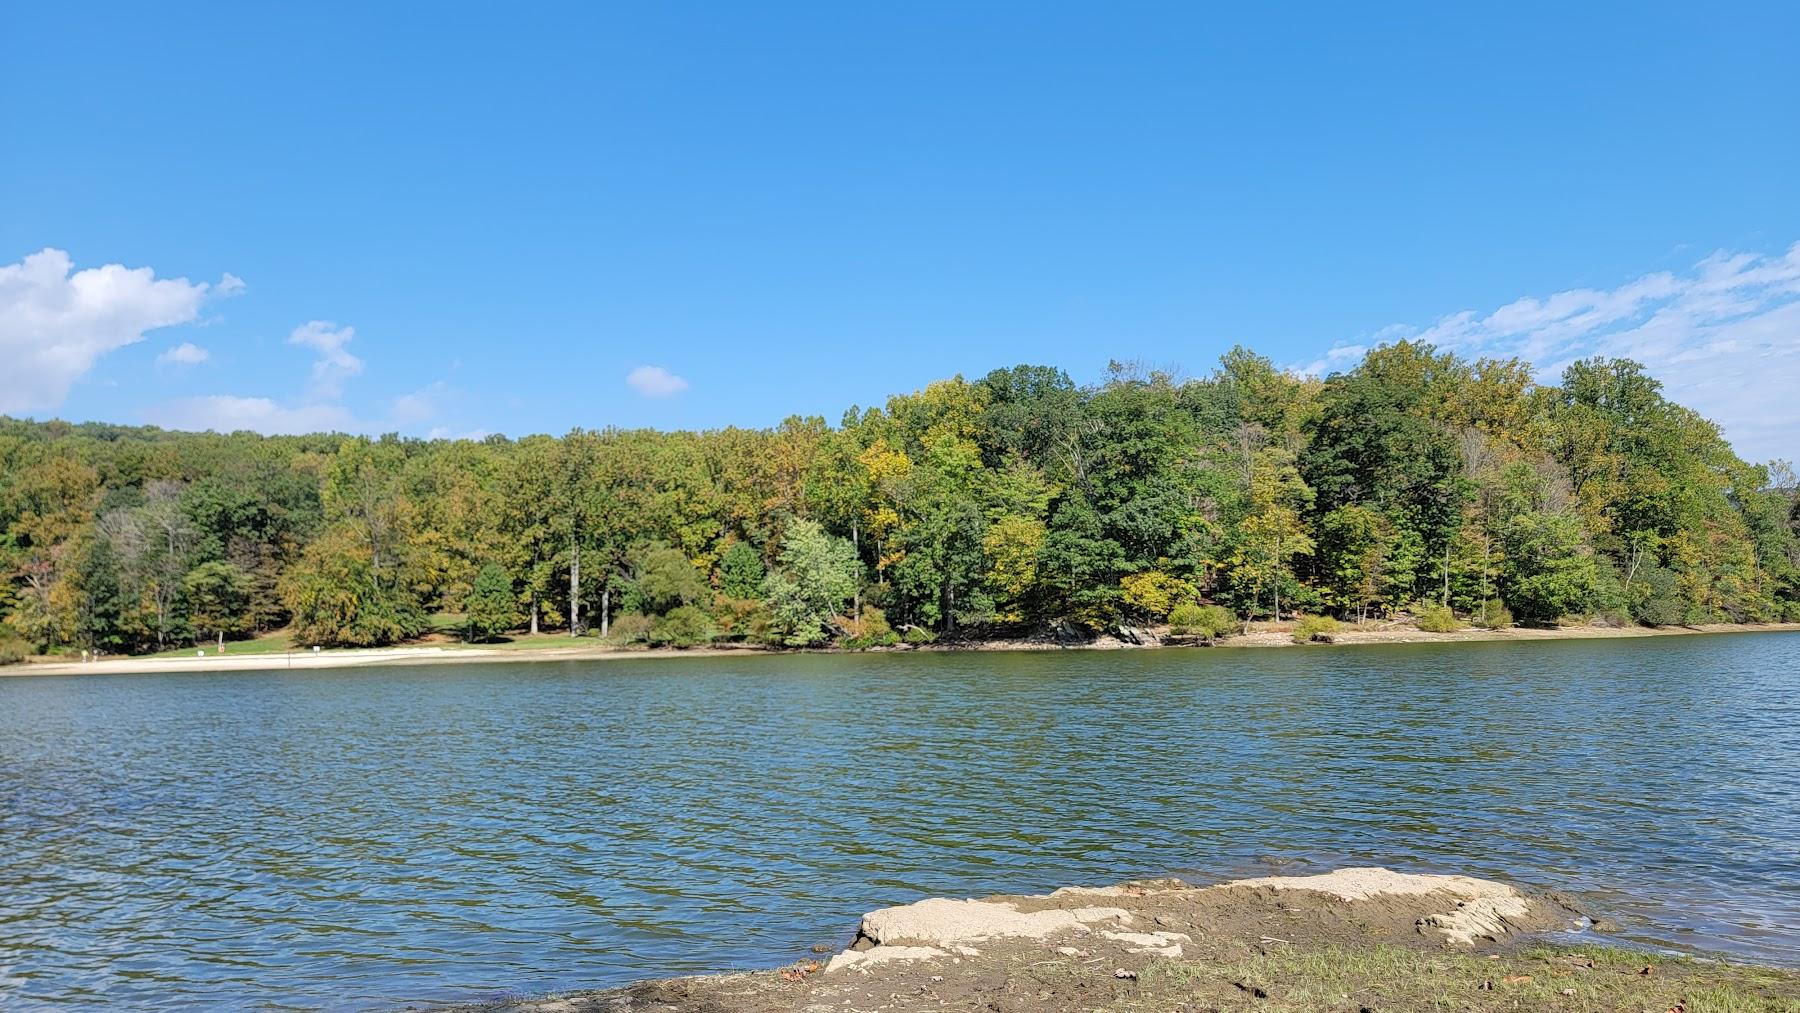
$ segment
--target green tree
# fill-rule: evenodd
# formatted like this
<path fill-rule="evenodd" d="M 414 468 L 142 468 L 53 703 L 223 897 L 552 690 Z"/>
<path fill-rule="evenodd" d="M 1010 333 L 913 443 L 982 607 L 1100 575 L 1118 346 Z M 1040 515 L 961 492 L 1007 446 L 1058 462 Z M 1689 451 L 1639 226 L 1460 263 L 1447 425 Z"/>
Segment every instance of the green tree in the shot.
<path fill-rule="evenodd" d="M 464 638 L 472 642 L 490 641 L 516 627 L 521 619 L 517 599 L 511 580 L 503 567 L 489 562 L 480 569 L 464 602 Z"/>
<path fill-rule="evenodd" d="M 114 651 L 128 643 L 123 626 L 129 602 L 122 585 L 119 562 L 110 540 L 104 537 L 94 537 L 86 540 L 79 551 L 73 581 L 74 602 L 72 631 L 76 645 L 101 654 Z"/>
<path fill-rule="evenodd" d="M 281 590 L 293 618 L 293 637 L 299 645 L 351 646 L 356 647 L 386 645 L 421 635 L 429 623 L 410 587 L 375 566 L 366 530 L 351 522 L 329 528 L 284 575 Z"/>
<path fill-rule="evenodd" d="M 627 567 L 622 604 L 627 611 L 653 615 L 662 615 L 684 605 L 696 604 L 706 599 L 708 588 L 700 573 L 681 550 L 659 543 L 649 543 L 632 553 Z"/>
<path fill-rule="evenodd" d="M 1599 576 L 1593 557 L 1584 544 L 1580 527 L 1574 517 L 1526 512 L 1509 523 L 1504 534 L 1507 560 L 1502 588 L 1503 599 L 1521 620 L 1544 622 L 1587 611 L 1598 605 Z"/>
<path fill-rule="evenodd" d="M 1319 557 L 1320 569 L 1326 582 L 1327 600 L 1348 617 L 1362 622 L 1370 612 L 1383 610 L 1395 590 L 1392 577 L 1396 555 L 1402 557 L 1392 525 L 1377 511 L 1355 504 L 1349 504 L 1330 511 L 1320 519 Z M 1411 570 L 1402 570 L 1409 579 Z"/>
<path fill-rule="evenodd" d="M 771 607 L 774 629 L 783 642 L 794 647 L 819 644 L 830 638 L 829 621 L 841 612 L 857 590 L 860 568 L 854 548 L 848 541 L 826 534 L 815 522 L 800 520 L 791 524 L 783 540 L 778 569 L 766 578 L 765 595 Z"/>
<path fill-rule="evenodd" d="M 760 553 L 749 542 L 735 541 L 725 552 L 719 561 L 719 591 L 731 599 L 750 599 L 759 596 L 766 573 L 766 568 Z"/>
<path fill-rule="evenodd" d="M 1268 447 L 1254 456 L 1248 478 L 1247 514 L 1238 525 L 1229 564 L 1235 584 L 1246 592 L 1250 613 L 1258 610 L 1266 592 L 1270 605 L 1270 613 L 1277 622 L 1281 619 L 1281 591 L 1294 581 L 1293 559 L 1311 555 L 1315 545 L 1303 522 L 1302 511 L 1311 504 L 1312 494 L 1284 451 Z"/>
<path fill-rule="evenodd" d="M 245 632 L 250 626 L 249 580 L 242 570 L 227 561 L 211 560 L 200 564 L 183 577 L 183 591 L 189 612 L 189 621 L 196 632 L 202 635 L 212 634 L 222 651 L 225 638 Z"/>

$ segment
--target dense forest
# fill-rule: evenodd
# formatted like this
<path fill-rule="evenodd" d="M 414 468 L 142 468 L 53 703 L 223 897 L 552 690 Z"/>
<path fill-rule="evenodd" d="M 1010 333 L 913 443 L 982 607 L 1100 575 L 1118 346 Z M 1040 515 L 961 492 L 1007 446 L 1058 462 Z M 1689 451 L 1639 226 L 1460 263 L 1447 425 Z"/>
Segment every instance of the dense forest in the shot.
<path fill-rule="evenodd" d="M 1354 369 L 1319 380 L 1279 371 L 1268 359 L 1234 348 L 1208 377 L 1186 378 L 1114 364 L 1105 383 L 1084 389 L 1054 367 L 1024 366 L 939 382 L 840 420 L 793 417 L 775 429 L 668 432 L 612 429 L 479 442 L 172 433 L 151 428 L 0 420 L 0 654 L 68 650 L 139 653 L 290 628 L 296 644 L 374 645 L 405 641 L 447 621 L 471 640 L 541 630 L 679 647 L 718 640 L 851 646 L 1170 623 L 1224 634 L 1226 624 L 1307 614 L 1359 620 L 1405 612 L 1433 623 L 1547 623 L 1570 619 L 1666 624 L 1800 619 L 1800 513 L 1791 469 L 1739 461 L 1712 423 L 1662 397 L 1659 384 L 1629 360 L 1576 362 L 1556 386 L 1538 385 L 1522 361 L 1467 361 L 1420 344 L 1378 347 Z"/>

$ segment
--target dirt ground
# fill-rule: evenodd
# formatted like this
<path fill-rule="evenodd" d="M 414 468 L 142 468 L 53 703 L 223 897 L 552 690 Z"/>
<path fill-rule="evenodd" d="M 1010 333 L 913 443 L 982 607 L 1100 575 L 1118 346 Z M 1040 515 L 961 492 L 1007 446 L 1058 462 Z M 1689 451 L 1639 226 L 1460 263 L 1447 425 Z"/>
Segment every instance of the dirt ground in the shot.
<path fill-rule="evenodd" d="M 1409 1013 L 1430 1010 L 1652 1010 L 1656 1013 L 1800 1013 L 1800 974 L 1607 948 L 1602 937 L 1583 947 L 1546 947 L 1533 942 L 1533 932 L 1581 927 L 1588 922 L 1566 899 L 1465 877 L 1404 876 L 1382 870 L 1344 870 L 1321 877 L 1261 879 L 1197 889 L 1175 880 L 1131 883 L 1101 890 L 1062 890 L 1047 896 L 925 901 L 865 915 L 856 945 L 768 971 L 647 982 L 620 989 L 476 1007 L 496 1013 L 897 1013 L 905 1011 L 973 1011 L 977 1013 L 1208 1013 L 1231 1010 Z"/>

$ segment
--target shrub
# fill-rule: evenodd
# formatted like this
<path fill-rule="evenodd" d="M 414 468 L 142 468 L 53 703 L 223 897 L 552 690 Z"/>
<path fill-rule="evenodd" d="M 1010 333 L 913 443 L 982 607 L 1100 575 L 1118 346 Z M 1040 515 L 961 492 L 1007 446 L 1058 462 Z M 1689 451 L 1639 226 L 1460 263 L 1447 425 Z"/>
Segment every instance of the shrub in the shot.
<path fill-rule="evenodd" d="M 648 642 L 652 620 L 648 617 L 638 613 L 626 613 L 618 616 L 613 620 L 609 628 L 608 639 L 617 644 L 623 645 L 635 643 Z"/>
<path fill-rule="evenodd" d="M 1186 582 L 1162 571 L 1152 570 L 1120 578 L 1120 585 L 1124 601 L 1129 605 L 1155 618 L 1162 618 L 1170 615 L 1176 603 L 1182 596 L 1194 594 L 1194 588 Z"/>
<path fill-rule="evenodd" d="M 1313 642 L 1330 643 L 1335 632 L 1340 628 L 1340 624 L 1336 619 L 1326 616 L 1304 616 L 1299 619 L 1291 634 L 1293 641 L 1297 644 L 1305 644 Z"/>
<path fill-rule="evenodd" d="M 1488 599 L 1479 608 L 1472 621 L 1475 626 L 1485 629 L 1500 629 L 1509 628 L 1514 625 L 1514 618 L 1510 610 L 1498 599 Z"/>
<path fill-rule="evenodd" d="M 1457 621 L 1451 609 L 1442 604 L 1430 603 L 1422 607 L 1414 625 L 1421 631 L 1435 633 L 1448 633 L 1459 629 L 1461 624 Z"/>
<path fill-rule="evenodd" d="M 647 632 L 647 640 L 651 645 L 681 648 L 697 646 L 711 641 L 715 634 L 711 621 L 704 611 L 693 605 L 683 605 L 651 620 Z"/>
<path fill-rule="evenodd" d="M 1227 637 L 1238 629 L 1238 621 L 1235 615 L 1222 606 L 1185 603 L 1174 608 L 1170 615 L 1171 633 L 1175 635 L 1193 635 L 1216 639 Z"/>
<path fill-rule="evenodd" d="M 842 618 L 839 624 L 849 632 L 843 643 L 845 647 L 856 649 L 883 646 L 891 646 L 900 642 L 900 636 L 893 630 L 880 609 L 865 605 L 859 619 Z"/>
<path fill-rule="evenodd" d="M 1596 625 L 1614 628 L 1622 628 L 1634 625 L 1634 621 L 1630 613 L 1625 610 L 1617 608 L 1603 608 L 1596 611 L 1592 617 L 1591 622 Z"/>
<path fill-rule="evenodd" d="M 760 642 L 766 638 L 769 622 L 769 611 L 758 598 L 735 598 L 721 594 L 715 597 L 713 605 L 713 618 L 717 638 L 721 639 Z"/>
<path fill-rule="evenodd" d="M 1197 627 L 1203 622 L 1204 616 L 1200 605 L 1192 603 L 1183 603 L 1174 607 L 1168 615 L 1170 633 L 1174 635 L 1185 635 L 1197 633 Z"/>
<path fill-rule="evenodd" d="M 0 639 L 0 666 L 23 663 L 30 652 L 29 647 L 24 641 L 11 638 Z"/>
<path fill-rule="evenodd" d="M 1646 568 L 1640 580 L 1641 593 L 1632 608 L 1633 617 L 1639 622 L 1654 626 L 1679 625 L 1687 620 L 1687 604 L 1681 595 L 1677 578 L 1674 572 L 1663 567 L 1652 565 Z"/>
<path fill-rule="evenodd" d="M 937 638 L 935 633 L 924 627 L 914 625 L 907 627 L 902 639 L 908 644 L 917 646 L 933 643 Z"/>

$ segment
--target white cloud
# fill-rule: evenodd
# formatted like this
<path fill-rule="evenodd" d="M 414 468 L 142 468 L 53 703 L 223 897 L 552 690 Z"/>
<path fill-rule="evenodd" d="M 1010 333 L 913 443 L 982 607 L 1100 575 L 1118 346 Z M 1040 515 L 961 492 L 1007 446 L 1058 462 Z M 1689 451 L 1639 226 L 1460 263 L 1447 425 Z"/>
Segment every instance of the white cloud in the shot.
<path fill-rule="evenodd" d="M 76 271 L 69 253 L 49 247 L 14 264 L 0 265 L 0 361 L 7 365 L 0 373 L 0 412 L 19 413 L 59 408 L 73 384 L 107 353 L 141 340 L 149 330 L 193 322 L 208 298 L 234 294 L 244 288 L 242 281 L 229 274 L 216 286 L 180 278 L 157 278 L 150 267 L 130 269 L 116 263 Z"/>
<path fill-rule="evenodd" d="M 398 428 L 406 428 L 436 418 L 441 409 L 441 402 L 450 392 L 446 384 L 438 382 L 395 398 L 390 409 L 390 415 L 393 425 Z"/>
<path fill-rule="evenodd" d="M 1425 328 L 1396 325 L 1377 334 L 1379 342 L 1412 337 L 1467 356 L 1520 357 L 1535 363 L 1541 379 L 1552 383 L 1571 361 L 1596 355 L 1635 359 L 1664 384 L 1666 395 L 1719 423 L 1739 454 L 1753 461 L 1795 456 L 1800 442 L 1800 318 L 1800 242 L 1779 255 L 1719 252 L 1697 263 L 1690 271 L 1652 273 L 1611 289 L 1574 289 L 1546 296 L 1519 298 L 1486 314 L 1467 309 L 1443 317 Z M 1316 375 L 1350 364 L 1363 353 L 1363 344 L 1343 343 L 1302 370 Z"/>
<path fill-rule="evenodd" d="M 1322 376 L 1348 366 L 1352 366 L 1366 354 L 1369 346 L 1361 344 L 1340 344 L 1327 351 L 1324 356 L 1299 369 L 1301 373 L 1314 376 Z"/>
<path fill-rule="evenodd" d="M 648 397 L 665 397 L 674 395 L 686 389 L 689 385 L 686 379 L 672 373 L 660 366 L 644 365 L 632 370 L 626 377 L 626 384 L 642 395 Z"/>
<path fill-rule="evenodd" d="M 363 368 L 363 362 L 344 348 L 355 336 L 354 327 L 339 328 L 332 322 L 313 320 L 295 329 L 287 340 L 291 343 L 313 348 L 318 354 L 311 371 L 311 393 L 314 398 L 325 399 L 334 398 L 341 394 L 344 382 L 360 374 Z"/>
<path fill-rule="evenodd" d="M 396 431 L 414 431 L 441 417 L 460 394 L 441 380 L 389 400 L 385 416 L 362 417 L 341 401 L 341 381 L 361 371 L 361 362 L 348 354 L 343 347 L 354 335 L 353 329 L 315 320 L 295 330 L 289 341 L 320 352 L 309 388 L 295 404 L 265 397 L 222 394 L 175 399 L 156 406 L 144 414 L 145 421 L 170 429 L 230 431 L 249 430 L 269 434 L 294 434 L 320 432 L 374 433 Z M 431 438 L 449 438 L 452 431 L 439 425 L 430 430 Z M 454 438 L 479 439 L 487 435 L 484 430 L 457 434 Z"/>
<path fill-rule="evenodd" d="M 189 342 L 184 342 L 166 350 L 157 356 L 157 364 L 176 366 L 191 366 L 203 363 L 209 359 L 210 355 L 206 349 Z"/>
<path fill-rule="evenodd" d="M 434 440 L 453 440 L 479 442 L 486 439 L 490 434 L 486 429 L 479 429 L 458 433 L 448 427 L 439 426 L 431 429 L 427 434 L 427 439 Z"/>
<path fill-rule="evenodd" d="M 224 433 L 246 430 L 267 434 L 300 434 L 320 432 L 352 432 L 360 429 L 347 409 L 335 404 L 316 404 L 287 409 L 268 398 L 213 395 L 178 399 L 164 404 L 149 413 L 148 421 L 167 429 L 198 431 L 211 430 Z"/>

